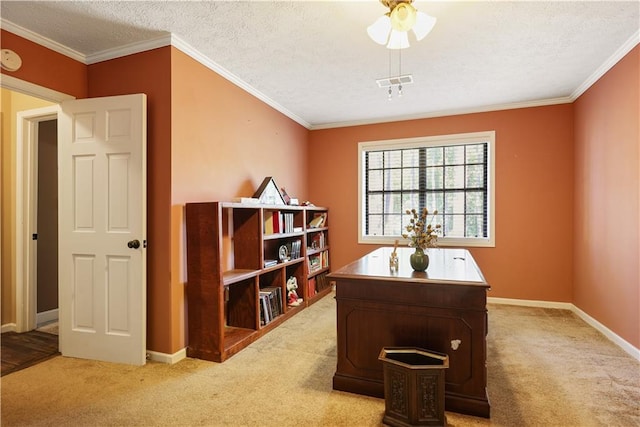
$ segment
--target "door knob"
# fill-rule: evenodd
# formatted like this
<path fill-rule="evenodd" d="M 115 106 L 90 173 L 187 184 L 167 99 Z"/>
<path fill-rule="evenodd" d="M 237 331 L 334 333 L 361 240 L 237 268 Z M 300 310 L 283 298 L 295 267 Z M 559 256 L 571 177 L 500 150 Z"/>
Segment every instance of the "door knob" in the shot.
<path fill-rule="evenodd" d="M 140 247 L 140 243 L 139 240 L 132 240 L 127 243 L 127 246 L 130 248 L 136 249 Z"/>

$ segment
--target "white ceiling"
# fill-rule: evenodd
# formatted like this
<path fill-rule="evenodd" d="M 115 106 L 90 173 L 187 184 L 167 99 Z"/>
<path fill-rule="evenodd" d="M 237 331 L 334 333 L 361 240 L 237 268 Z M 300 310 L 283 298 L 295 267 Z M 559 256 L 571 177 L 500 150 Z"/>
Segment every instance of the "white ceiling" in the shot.
<path fill-rule="evenodd" d="M 571 102 L 640 41 L 640 2 L 636 1 L 530 1 L 480 1 L 464 2 L 415 0 L 414 7 L 439 19 L 436 26 L 424 40 L 417 42 L 410 36 L 411 47 L 401 52 L 402 74 L 411 73 L 415 82 L 405 87 L 404 96 L 387 101 L 386 89 L 378 88 L 374 80 L 399 74 L 399 51 L 391 51 L 371 41 L 366 34 L 366 27 L 388 10 L 378 1 L 41 1 L 5 1 L 0 4 L 3 28 L 44 44 L 86 63 L 91 63 L 171 43 L 308 128 L 321 128 L 535 105 Z"/>

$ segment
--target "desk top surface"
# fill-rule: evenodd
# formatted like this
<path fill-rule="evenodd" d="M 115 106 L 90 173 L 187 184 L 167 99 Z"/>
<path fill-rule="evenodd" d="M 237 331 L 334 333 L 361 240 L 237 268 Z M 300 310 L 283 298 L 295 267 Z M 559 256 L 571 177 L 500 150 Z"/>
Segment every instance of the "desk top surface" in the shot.
<path fill-rule="evenodd" d="M 420 283 L 432 283 L 455 284 L 473 286 L 490 287 L 469 251 L 465 249 L 433 248 L 425 250 L 430 259 L 426 272 L 417 272 L 412 269 L 409 262 L 410 254 L 414 252 L 414 248 L 403 247 L 397 248 L 397 254 L 399 261 L 398 271 L 392 271 L 389 266 L 390 255 L 393 251 L 393 247 L 383 247 L 377 249 L 357 260 L 329 274 L 328 278 L 337 279 L 370 279 L 375 278 L 384 280 Z"/>

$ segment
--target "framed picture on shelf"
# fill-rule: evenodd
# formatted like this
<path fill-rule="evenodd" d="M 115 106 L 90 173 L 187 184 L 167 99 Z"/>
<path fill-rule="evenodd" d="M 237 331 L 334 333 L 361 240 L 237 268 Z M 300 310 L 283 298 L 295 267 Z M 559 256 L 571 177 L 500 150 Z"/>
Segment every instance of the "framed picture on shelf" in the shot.
<path fill-rule="evenodd" d="M 266 177 L 260 186 L 256 191 L 252 197 L 259 200 L 261 204 L 278 205 L 286 205 L 285 200 L 272 177 Z"/>

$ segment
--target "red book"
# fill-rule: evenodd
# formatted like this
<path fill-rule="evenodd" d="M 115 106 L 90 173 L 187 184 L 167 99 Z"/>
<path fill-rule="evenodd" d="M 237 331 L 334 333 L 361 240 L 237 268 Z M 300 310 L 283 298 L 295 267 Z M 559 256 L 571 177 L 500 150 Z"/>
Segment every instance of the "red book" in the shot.
<path fill-rule="evenodd" d="M 281 214 L 279 211 L 275 211 L 272 216 L 273 224 L 273 233 L 282 233 L 282 227 Z"/>
<path fill-rule="evenodd" d="M 308 296 L 309 298 L 313 297 L 316 293 L 316 281 L 315 277 L 308 280 Z"/>

